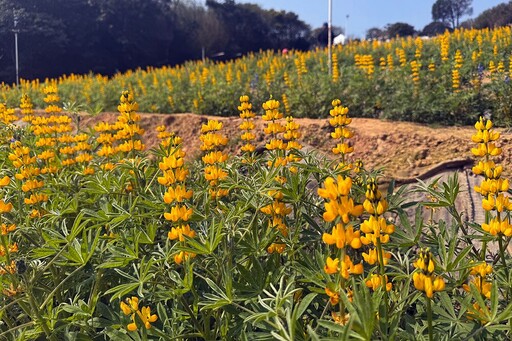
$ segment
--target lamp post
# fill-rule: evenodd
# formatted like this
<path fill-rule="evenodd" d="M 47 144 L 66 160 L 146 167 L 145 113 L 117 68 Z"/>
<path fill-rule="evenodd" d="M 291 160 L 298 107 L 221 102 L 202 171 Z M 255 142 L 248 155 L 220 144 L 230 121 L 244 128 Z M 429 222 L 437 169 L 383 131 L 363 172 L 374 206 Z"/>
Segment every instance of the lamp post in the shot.
<path fill-rule="evenodd" d="M 345 39 L 349 40 L 348 39 L 348 26 L 349 14 L 346 15 L 345 31 Z"/>
<path fill-rule="evenodd" d="M 329 75 L 332 75 L 332 0 L 328 0 L 328 65 Z"/>
<path fill-rule="evenodd" d="M 18 35 L 19 31 L 17 27 L 18 20 L 18 16 L 16 11 L 14 8 L 13 10 L 14 24 L 14 28 L 13 30 L 15 38 L 15 60 L 16 80 L 16 84 L 18 88 L 19 86 L 19 68 L 18 49 Z"/>

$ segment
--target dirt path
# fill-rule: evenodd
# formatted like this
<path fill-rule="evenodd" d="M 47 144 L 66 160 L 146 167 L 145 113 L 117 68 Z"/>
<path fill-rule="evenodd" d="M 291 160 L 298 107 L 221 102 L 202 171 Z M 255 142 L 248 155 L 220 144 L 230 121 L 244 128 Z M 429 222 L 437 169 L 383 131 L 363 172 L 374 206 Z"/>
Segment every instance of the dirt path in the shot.
<path fill-rule="evenodd" d="M 460 192 L 456 204 L 457 210 L 462 213 L 463 222 L 484 222 L 485 213 L 481 205 L 481 198 L 473 189 L 475 185 L 480 184 L 481 178 L 470 172 L 474 161 L 469 150 L 476 145 L 470 140 L 475 131 L 473 127 L 434 127 L 405 122 L 390 122 L 373 119 L 354 118 L 350 126 L 355 134 L 350 140 L 355 149 L 352 159 L 362 159 L 367 169 L 382 168 L 384 177 L 381 181 L 386 182 L 392 179 L 398 179 L 398 183 L 415 185 L 417 177 L 428 183 L 439 177 L 439 182 L 446 182 L 454 173 L 458 174 Z M 198 156 L 200 143 L 199 138 L 201 125 L 209 119 L 216 119 L 223 122 L 223 131 L 230 139 L 228 146 L 230 153 L 237 153 L 241 144 L 239 126 L 242 120 L 237 117 L 224 117 L 202 116 L 191 114 L 142 114 L 141 126 L 146 130 L 144 140 L 148 149 L 158 144 L 156 126 L 165 125 L 184 140 L 184 149 L 190 157 Z M 329 125 L 327 119 L 295 119 L 301 125 L 302 144 L 331 156 L 334 143 L 330 137 L 332 129 Z M 503 153 L 496 161 L 504 165 L 504 176 L 509 178 L 512 173 L 512 133 L 498 128 L 502 135 L 499 141 L 499 146 L 503 147 Z M 103 113 L 96 117 L 83 117 L 82 124 L 90 127 L 100 121 L 115 122 L 117 113 Z M 258 145 L 264 145 L 266 138 L 263 132 L 264 122 L 257 118 L 255 131 Z M 453 219 L 446 210 L 438 210 L 433 217 L 435 221 L 442 220 L 450 223 Z M 407 198 L 413 201 L 424 201 L 429 200 L 422 194 L 413 194 Z M 425 209 L 423 215 L 425 223 L 431 218 L 430 211 Z M 494 253 L 497 249 L 496 245 L 488 245 Z M 475 243 L 475 247 L 479 248 L 479 243 Z M 412 210 L 409 215 L 415 215 Z M 512 246 L 508 251 L 512 253 Z"/>
<path fill-rule="evenodd" d="M 391 122 L 372 119 L 354 118 L 350 127 L 356 132 L 350 142 L 356 148 L 351 158 L 363 160 L 366 168 L 371 169 L 382 168 L 385 177 L 408 181 L 419 177 L 431 175 L 446 169 L 447 163 L 455 160 L 456 168 L 469 167 L 473 161 L 469 150 L 475 146 L 471 141 L 471 136 L 474 132 L 474 127 L 433 127 L 405 122 Z M 200 146 L 199 137 L 201 124 L 212 118 L 222 121 L 224 125 L 223 131 L 230 139 L 229 150 L 236 154 L 241 141 L 239 127 L 241 119 L 237 117 L 216 117 L 191 114 L 142 114 L 142 126 L 146 131 L 144 138 L 149 149 L 157 144 L 155 127 L 163 124 L 183 138 L 185 151 L 191 156 L 197 155 Z M 301 126 L 303 144 L 331 155 L 331 150 L 334 144 L 329 135 L 332 130 L 326 119 L 304 119 L 295 119 Z M 503 164 L 506 176 L 512 175 L 512 146 L 508 148 L 512 139 L 512 133 L 497 129 L 503 133 L 499 143 L 503 148 L 503 154 L 498 161 Z M 94 117 L 83 117 L 82 124 L 91 126 L 100 121 L 115 122 L 117 113 L 104 113 Z M 264 122 L 257 118 L 255 133 L 257 137 L 257 144 L 264 145 L 266 138 L 263 131 Z"/>

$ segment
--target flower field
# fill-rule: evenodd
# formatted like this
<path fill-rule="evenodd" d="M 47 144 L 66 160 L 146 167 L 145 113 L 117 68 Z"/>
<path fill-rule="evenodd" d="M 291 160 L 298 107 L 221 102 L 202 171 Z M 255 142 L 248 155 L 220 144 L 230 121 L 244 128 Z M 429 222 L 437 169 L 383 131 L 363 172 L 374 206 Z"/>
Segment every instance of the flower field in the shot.
<path fill-rule="evenodd" d="M 484 222 L 472 222 L 459 212 L 455 204 L 460 189 L 455 175 L 446 182 L 419 182 L 408 187 L 379 187 L 382 172 L 367 168 L 364 161 L 354 157 L 356 148 L 350 108 L 337 99 L 329 100 L 322 115 L 329 128 L 330 156 L 304 149 L 301 127 L 282 102 L 272 97 L 256 106 L 248 95 L 239 96 L 231 105 L 238 108 L 240 120 L 238 132 L 226 134 L 221 120 L 207 119 L 198 129 L 199 157 L 187 157 L 184 150 L 188 143 L 163 124 L 155 130 L 160 144 L 149 150 L 145 145 L 139 104 L 130 90 L 116 95 L 118 113 L 115 122 L 98 121 L 91 130 L 81 127 L 76 111 L 63 112 L 61 95 L 55 83 L 43 87 L 44 112 L 35 112 L 30 95 L 19 96 L 18 110 L 0 105 L 2 165 L 0 207 L 0 340 L 203 340 L 222 339 L 230 340 L 429 339 L 509 339 L 512 332 L 512 316 L 509 242 L 511 237 L 509 183 L 502 175 L 500 136 L 489 119 L 478 118 L 471 140 L 475 174 L 481 175 L 481 182 L 471 191 L 486 213 Z M 450 220 L 423 219 L 424 212 L 447 211 Z M 428 199 L 423 202 L 411 201 L 411 192 L 422 192 Z M 234 152 L 227 152 L 235 139 L 243 145 Z M 260 133 L 264 136 L 263 146 L 256 142 Z"/>
<path fill-rule="evenodd" d="M 297 117 L 321 117 L 328 109 L 332 98 L 342 98 L 354 117 L 369 117 L 439 124 L 471 124 L 484 112 L 490 113 L 497 125 L 509 125 L 512 119 L 510 99 L 511 45 L 511 27 L 503 27 L 490 30 L 459 30 L 429 39 L 413 38 L 392 39 L 388 42 L 371 41 L 353 42 L 347 45 L 335 47 L 333 57 L 333 75 L 328 75 L 328 57 L 325 49 L 306 52 L 292 51 L 285 54 L 268 51 L 249 55 L 236 60 L 222 63 L 204 62 L 190 62 L 176 67 L 146 68 L 115 75 L 111 78 L 98 75 L 67 75 L 55 80 L 35 81 L 22 81 L 21 89 L 3 84 L 0 88 L 0 100 L 11 106 L 17 106 L 21 94 L 27 93 L 38 107 L 44 107 L 42 89 L 56 81 L 63 99 L 88 106 L 90 111 L 114 111 L 117 105 L 116 99 L 121 91 L 128 89 L 137 95 L 141 111 L 159 113 L 177 113 L 188 112 L 224 116 L 234 115 L 233 105 L 242 93 L 249 94 L 255 106 L 259 107 L 272 95 L 282 103 L 286 114 L 292 113 Z"/>

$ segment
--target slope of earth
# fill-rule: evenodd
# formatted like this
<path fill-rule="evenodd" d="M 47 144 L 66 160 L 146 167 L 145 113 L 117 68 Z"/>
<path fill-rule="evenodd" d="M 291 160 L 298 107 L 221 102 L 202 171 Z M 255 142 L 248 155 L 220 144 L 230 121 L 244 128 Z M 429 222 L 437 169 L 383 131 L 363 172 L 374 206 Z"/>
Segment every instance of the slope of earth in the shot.
<path fill-rule="evenodd" d="M 354 137 L 349 140 L 355 149 L 351 156 L 352 160 L 361 159 L 367 169 L 381 168 L 385 177 L 397 179 L 401 182 L 410 182 L 417 178 L 426 178 L 448 168 L 468 168 L 474 163 L 469 150 L 476 145 L 470 140 L 475 131 L 473 127 L 433 127 L 406 122 L 393 122 L 361 118 L 353 118 L 350 128 L 354 131 Z M 231 139 L 227 148 L 232 154 L 237 153 L 241 144 L 239 126 L 242 121 L 239 117 L 218 117 L 190 114 L 141 114 L 142 118 L 140 124 L 146 131 L 143 139 L 148 149 L 158 144 L 156 126 L 165 125 L 168 131 L 174 132 L 184 140 L 184 149 L 190 157 L 198 156 L 200 143 L 199 138 L 201 125 L 209 119 L 216 119 L 223 122 L 223 132 Z M 328 155 L 332 155 L 331 150 L 334 146 L 334 142 L 330 137 L 331 128 L 327 119 L 311 119 L 304 118 L 295 120 L 301 125 L 302 144 L 310 148 L 318 150 Z M 502 133 L 498 145 L 503 147 L 503 153 L 497 161 L 503 164 L 506 176 L 512 175 L 512 147 L 509 148 L 512 137 L 512 132 L 496 129 Z M 81 127 L 93 127 L 98 121 L 115 122 L 117 113 L 103 113 L 94 117 L 84 116 L 81 120 Z M 265 123 L 258 117 L 255 122 L 256 145 L 263 146 L 266 140 L 263 129 Z"/>

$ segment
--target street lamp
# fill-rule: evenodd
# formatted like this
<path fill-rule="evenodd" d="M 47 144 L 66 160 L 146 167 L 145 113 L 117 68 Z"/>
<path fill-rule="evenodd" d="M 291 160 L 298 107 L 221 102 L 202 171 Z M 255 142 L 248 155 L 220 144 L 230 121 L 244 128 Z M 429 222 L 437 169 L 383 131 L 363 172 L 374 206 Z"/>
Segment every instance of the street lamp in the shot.
<path fill-rule="evenodd" d="M 328 65 L 329 75 L 332 75 L 332 0 L 328 0 Z"/>
<path fill-rule="evenodd" d="M 16 84 L 18 88 L 19 86 L 19 69 L 18 50 L 18 36 L 19 30 L 17 27 L 18 19 L 18 15 L 15 9 L 13 9 L 14 27 L 13 31 L 15 36 L 15 59 L 16 79 Z"/>
<path fill-rule="evenodd" d="M 349 14 L 346 15 L 345 31 L 345 36 L 348 41 L 348 26 Z"/>

